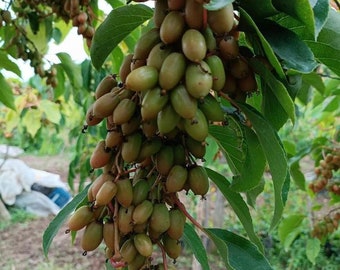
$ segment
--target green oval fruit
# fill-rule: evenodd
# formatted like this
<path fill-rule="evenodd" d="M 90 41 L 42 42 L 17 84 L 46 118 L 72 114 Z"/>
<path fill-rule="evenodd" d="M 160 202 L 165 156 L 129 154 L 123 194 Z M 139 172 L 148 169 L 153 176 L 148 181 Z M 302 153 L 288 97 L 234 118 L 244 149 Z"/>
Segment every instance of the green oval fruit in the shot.
<path fill-rule="evenodd" d="M 172 49 L 168 46 L 161 42 L 154 46 L 150 52 L 148 57 L 147 60 L 147 66 L 151 66 L 156 68 L 159 72 L 166 57 L 171 53 Z"/>
<path fill-rule="evenodd" d="M 190 136 L 197 141 L 204 141 L 208 135 L 208 123 L 203 113 L 200 109 L 197 109 L 196 114 L 194 119 L 184 119 L 184 128 L 185 130 L 189 135 Z"/>
<path fill-rule="evenodd" d="M 208 52 L 212 52 L 216 50 L 217 46 L 216 40 L 212 31 L 210 27 L 206 27 L 202 32 L 203 36 L 204 36 Z"/>
<path fill-rule="evenodd" d="M 144 134 L 146 138 L 151 138 L 155 136 L 158 130 L 157 127 L 157 120 L 155 119 L 150 119 L 152 120 L 144 121 L 142 123 L 142 128 L 143 134 Z"/>
<path fill-rule="evenodd" d="M 182 10 L 185 6 L 185 0 L 168 0 L 168 6 L 169 10 Z"/>
<path fill-rule="evenodd" d="M 216 55 L 211 55 L 205 59 L 206 62 L 209 66 L 210 67 L 213 79 L 213 82 L 212 89 L 216 91 L 219 91 L 224 87 L 226 79 L 225 71 L 223 63 L 221 59 Z"/>
<path fill-rule="evenodd" d="M 120 101 L 120 99 L 115 92 L 110 92 L 106 94 L 105 94 L 97 99 L 93 104 L 93 116 L 97 118 L 104 118 L 110 116 L 108 115 L 112 115 L 113 111 L 116 107 Z"/>
<path fill-rule="evenodd" d="M 257 83 L 256 81 L 254 72 L 250 72 L 248 76 L 244 78 L 237 80 L 237 85 L 238 89 L 242 91 L 242 92 L 249 93 L 256 92 L 257 88 Z"/>
<path fill-rule="evenodd" d="M 149 183 L 145 180 L 143 179 L 139 181 L 133 186 L 133 202 L 131 202 L 135 205 L 137 205 L 141 203 L 145 200 L 147 199 L 150 189 Z"/>
<path fill-rule="evenodd" d="M 136 160 L 137 159 L 141 148 L 142 142 L 142 135 L 139 133 L 136 133 L 126 136 L 124 143 L 122 144 L 122 148 L 121 153 L 122 157 L 125 162 L 130 163 Z"/>
<path fill-rule="evenodd" d="M 103 238 L 104 242 L 109 249 L 114 250 L 115 241 L 114 224 L 113 222 L 105 222 L 103 226 Z"/>
<path fill-rule="evenodd" d="M 119 203 L 126 208 L 127 208 L 131 205 L 133 198 L 133 192 L 131 180 L 128 178 L 124 178 L 126 179 L 120 179 L 116 182 L 117 188 L 116 198 Z"/>
<path fill-rule="evenodd" d="M 136 103 L 129 99 L 125 99 L 121 100 L 113 112 L 113 122 L 118 125 L 120 125 L 125 123 L 129 121 L 134 114 L 136 109 Z"/>
<path fill-rule="evenodd" d="M 207 63 L 203 61 L 202 60 L 200 64 L 191 64 L 187 67 L 185 75 L 185 80 L 186 88 L 190 95 L 198 99 L 203 98 L 208 94 L 213 85 L 213 78 L 211 74 L 211 70 Z"/>
<path fill-rule="evenodd" d="M 104 77 L 97 86 L 95 92 L 95 98 L 97 99 L 105 94 L 109 93 L 116 85 L 117 87 L 117 82 L 115 76 L 114 76 L 111 74 Z"/>
<path fill-rule="evenodd" d="M 120 253 L 121 255 L 123 260 L 128 263 L 132 262 L 135 258 L 138 252 L 134 244 L 134 241 L 130 238 L 131 239 L 127 239 L 122 245 L 120 249 Z"/>
<path fill-rule="evenodd" d="M 172 239 L 176 239 L 177 240 L 181 238 L 183 234 L 184 230 L 185 223 L 186 219 L 185 215 L 178 209 L 172 209 L 169 211 L 170 221 L 170 226 L 167 231 L 167 233 Z"/>
<path fill-rule="evenodd" d="M 146 223 L 139 224 L 135 224 L 133 228 L 134 233 L 145 233 L 148 226 L 148 222 L 144 222 Z"/>
<path fill-rule="evenodd" d="M 143 266 L 144 264 L 145 266 L 146 259 L 147 258 L 141 255 L 142 254 L 137 254 L 137 255 L 133 261 L 128 264 L 128 270 L 140 270 Z"/>
<path fill-rule="evenodd" d="M 182 37 L 182 49 L 185 56 L 191 61 L 196 63 L 200 63 L 205 57 L 207 50 L 205 39 L 203 35 L 197 30 L 193 29 L 188 29 L 184 34 Z"/>
<path fill-rule="evenodd" d="M 92 169 L 100 168 L 104 167 L 107 163 L 109 163 L 111 157 L 111 153 L 110 149 L 106 147 L 105 142 L 105 140 L 102 140 L 98 142 L 90 158 L 90 165 Z"/>
<path fill-rule="evenodd" d="M 209 93 L 202 101 L 198 103 L 198 108 L 202 111 L 205 116 L 207 120 L 214 121 L 218 121 L 218 122 L 226 120 L 225 119 L 224 113 L 223 111 L 220 104 L 213 95 Z"/>
<path fill-rule="evenodd" d="M 173 165 L 174 159 L 174 155 L 172 147 L 165 145 L 167 146 L 163 146 L 156 156 L 156 162 L 155 160 L 157 171 L 162 175 L 167 175 L 171 169 Z"/>
<path fill-rule="evenodd" d="M 168 209 L 165 203 L 156 203 L 155 205 L 154 203 L 153 211 L 149 221 L 149 227 L 153 230 L 160 233 L 167 231 L 170 226 L 170 218 Z"/>
<path fill-rule="evenodd" d="M 86 113 L 86 115 L 85 120 L 87 125 L 90 126 L 94 126 L 100 123 L 101 121 L 102 123 L 103 118 L 97 117 L 94 116 L 93 107 L 94 104 L 91 104 L 88 109 Z"/>
<path fill-rule="evenodd" d="M 118 215 L 118 226 L 120 234 L 125 235 L 129 233 L 133 230 L 132 216 L 135 206 L 131 205 L 128 208 L 122 207 L 119 208 Z"/>
<path fill-rule="evenodd" d="M 145 91 L 154 88 L 158 82 L 158 71 L 155 67 L 149 66 L 142 66 L 140 67 L 135 69 L 130 72 L 127 77 L 126 80 L 125 84 L 127 89 L 135 91 Z"/>
<path fill-rule="evenodd" d="M 156 137 L 149 140 L 144 141 L 142 145 L 141 150 L 137 159 L 138 162 L 141 162 L 147 158 L 150 157 L 155 154 L 161 149 L 162 145 L 162 143 L 159 137 Z"/>
<path fill-rule="evenodd" d="M 103 184 L 107 181 L 112 181 L 114 180 L 114 176 L 110 174 L 106 173 L 103 173 L 96 178 L 91 185 L 92 197 L 94 198 L 96 197 L 99 190 Z"/>
<path fill-rule="evenodd" d="M 157 0 L 156 2 L 155 0 L 155 5 L 153 17 L 154 24 L 157 28 L 161 28 L 160 27 L 167 13 L 168 9 L 168 1 L 166 0 Z"/>
<path fill-rule="evenodd" d="M 95 206 L 102 206 L 106 205 L 113 199 L 117 192 L 117 187 L 115 183 L 111 181 L 105 181 L 99 190 L 96 196 L 95 202 Z"/>
<path fill-rule="evenodd" d="M 191 154 L 196 158 L 200 158 L 200 159 L 204 158 L 206 151 L 206 147 L 204 142 L 200 142 L 195 140 L 189 136 L 188 136 L 185 141 L 185 143 L 186 147 Z"/>
<path fill-rule="evenodd" d="M 221 90 L 222 92 L 228 94 L 232 99 L 235 94 L 237 90 L 236 78 L 234 77 L 229 73 L 227 73 L 226 76 L 226 81 L 224 86 L 222 90 Z"/>
<path fill-rule="evenodd" d="M 170 237 L 166 234 L 165 234 L 162 239 L 164 249 L 169 257 L 173 259 L 177 259 L 179 256 L 181 252 L 181 245 L 179 241 Z"/>
<path fill-rule="evenodd" d="M 124 84 L 126 81 L 126 79 L 128 75 L 131 71 L 131 63 L 133 58 L 133 54 L 127 54 L 124 58 L 119 70 L 119 75 L 120 79 Z"/>
<path fill-rule="evenodd" d="M 68 229 L 72 231 L 77 231 L 83 228 L 92 221 L 94 217 L 93 214 L 93 213 L 90 207 L 86 205 L 79 207 L 70 217 L 68 221 Z"/>
<path fill-rule="evenodd" d="M 174 165 L 185 165 L 186 163 L 186 155 L 185 150 L 183 146 L 184 145 L 178 144 L 173 147 L 174 157 Z"/>
<path fill-rule="evenodd" d="M 178 115 L 174 109 L 171 104 L 169 104 L 166 106 L 158 113 L 157 118 L 157 124 L 160 134 L 165 134 L 170 132 L 174 129 L 175 129 L 180 119 L 180 116 Z"/>
<path fill-rule="evenodd" d="M 202 4 L 197 2 L 197 0 L 186 0 L 184 14 L 185 12 L 185 20 L 187 25 L 192 29 L 201 30 L 203 27 L 203 6 Z"/>
<path fill-rule="evenodd" d="M 177 192 L 182 190 L 187 179 L 188 173 L 186 168 L 182 166 L 178 165 L 174 165 L 171 169 L 167 177 L 165 185 L 166 189 L 167 192 L 172 193 Z"/>
<path fill-rule="evenodd" d="M 116 146 L 121 144 L 123 141 L 123 135 L 120 131 L 116 130 L 112 130 L 112 131 L 107 132 L 105 140 L 105 144 L 108 148 L 112 148 Z"/>
<path fill-rule="evenodd" d="M 163 94 L 160 88 L 159 87 L 155 87 L 154 89 L 148 90 L 143 98 L 142 103 L 141 114 L 143 121 L 148 120 L 154 119 L 156 118 L 159 111 L 161 111 L 167 102 L 169 97 L 167 94 Z"/>
<path fill-rule="evenodd" d="M 137 132 L 140 127 L 141 119 L 140 115 L 136 115 L 136 112 L 130 119 L 130 120 L 126 122 L 121 125 L 121 131 L 123 134 L 123 136 L 126 136 L 131 135 L 136 132 Z"/>
<path fill-rule="evenodd" d="M 86 226 L 86 227 L 81 240 L 81 246 L 84 251 L 90 251 L 94 250 L 99 246 L 103 239 L 103 224 L 99 222 L 95 221 L 94 221 L 90 223 Z"/>
<path fill-rule="evenodd" d="M 154 46 L 160 42 L 159 29 L 157 28 L 153 28 L 141 35 L 136 44 L 134 50 L 134 58 L 140 60 L 146 60 L 150 52 Z"/>
<path fill-rule="evenodd" d="M 132 215 L 132 219 L 134 224 L 140 224 L 144 223 L 148 220 L 151 215 L 153 210 L 153 206 L 152 202 L 148 200 L 144 200 L 143 202 L 136 206 L 134 210 Z"/>
<path fill-rule="evenodd" d="M 178 11 L 170 11 L 166 16 L 164 19 L 162 24 L 160 28 L 160 37 L 163 42 L 163 43 L 167 44 L 174 43 L 179 40 L 182 35 L 184 31 L 185 25 L 185 21 L 183 15 Z"/>
<path fill-rule="evenodd" d="M 247 62 L 243 59 L 239 58 L 235 58 L 230 64 L 231 75 L 235 77 L 237 79 L 243 79 L 247 77 L 250 73 L 250 69 Z"/>
<path fill-rule="evenodd" d="M 222 35 L 229 32 L 233 27 L 234 23 L 233 4 L 229 4 L 227 5 L 221 9 L 212 11 L 210 9 L 208 12 L 208 23 L 213 32 L 218 35 Z"/>
<path fill-rule="evenodd" d="M 183 77 L 185 73 L 186 67 L 186 60 L 183 54 L 177 52 L 173 52 L 168 55 L 165 59 L 161 67 L 159 74 L 159 84 L 163 90 L 169 90 L 175 87 L 180 81 Z"/>
<path fill-rule="evenodd" d="M 219 48 L 222 58 L 227 61 L 237 58 L 239 54 L 239 46 L 237 41 L 233 36 L 229 35 L 226 35 L 219 43 Z"/>
<path fill-rule="evenodd" d="M 139 233 L 141 234 L 136 234 L 133 239 L 134 244 L 140 255 L 147 257 L 149 257 L 151 256 L 153 251 L 153 246 L 150 237 L 144 233 Z"/>
<path fill-rule="evenodd" d="M 209 189 L 209 181 L 207 173 L 204 167 L 200 166 L 195 166 L 189 170 L 188 177 L 188 183 L 190 187 L 190 189 L 195 193 L 193 194 L 198 195 L 205 196 Z"/>
<path fill-rule="evenodd" d="M 185 86 L 180 84 L 171 91 L 170 97 L 171 103 L 175 111 L 182 117 L 188 119 L 190 119 L 194 117 L 196 113 L 197 107 L 197 100 L 189 94 L 185 87 Z"/>

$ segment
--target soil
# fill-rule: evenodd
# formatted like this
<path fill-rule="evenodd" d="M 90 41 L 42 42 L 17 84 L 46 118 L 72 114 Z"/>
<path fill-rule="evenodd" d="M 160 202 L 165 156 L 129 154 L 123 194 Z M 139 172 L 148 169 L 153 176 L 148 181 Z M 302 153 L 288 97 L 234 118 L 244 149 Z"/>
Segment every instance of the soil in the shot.
<path fill-rule="evenodd" d="M 82 255 L 83 251 L 80 246 L 80 234 L 76 239 L 74 244 L 71 243 L 71 236 L 64 233 L 66 229 L 65 225 L 61 228 L 51 244 L 49 251 L 48 258 L 44 257 L 42 246 L 42 237 L 45 230 L 54 216 L 49 217 L 36 218 L 31 221 L 13 225 L 5 229 L 0 231 L 0 269 L 5 270 L 29 270 L 36 269 L 42 270 L 49 269 L 73 269 L 77 270 L 90 269 L 94 269 L 98 270 L 105 269 L 105 260 L 103 248 L 89 253 L 85 256 Z M 62 180 L 66 182 L 68 172 L 67 170 L 69 161 L 62 156 L 44 157 L 24 156 L 19 159 L 24 161 L 28 166 L 60 175 Z"/>

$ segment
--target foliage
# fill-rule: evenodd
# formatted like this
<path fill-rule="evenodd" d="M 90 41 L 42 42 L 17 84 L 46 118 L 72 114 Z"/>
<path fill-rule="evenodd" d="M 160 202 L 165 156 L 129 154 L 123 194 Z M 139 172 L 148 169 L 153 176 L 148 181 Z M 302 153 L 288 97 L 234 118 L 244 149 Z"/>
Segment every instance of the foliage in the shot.
<path fill-rule="evenodd" d="M 212 145 L 207 148 L 211 158 L 218 151 L 224 156 L 233 175 L 232 179 L 227 179 L 222 172 L 207 168 L 209 177 L 221 191 L 232 207 L 247 234 L 245 238 L 225 229 L 200 227 L 178 202 L 178 206 L 195 226 L 203 231 L 216 245 L 226 267 L 233 269 L 247 269 L 251 261 L 261 269 L 272 269 L 263 253 L 263 248 L 255 230 L 250 209 L 254 206 L 257 196 L 264 191 L 263 175 L 268 169 L 273 186 L 273 211 L 269 230 L 273 230 L 279 225 L 279 238 L 287 249 L 302 232 L 301 227 L 306 216 L 293 214 L 280 223 L 287 201 L 291 177 L 300 189 L 306 189 L 306 182 L 300 170 L 299 160 L 318 149 L 316 161 L 320 159 L 320 146 L 326 146 L 328 139 L 318 137 L 311 145 L 304 134 L 296 141 L 296 149 L 291 140 L 282 142 L 279 133 L 299 124 L 300 111 L 311 106 L 310 115 L 318 117 L 316 124 L 333 123 L 339 114 L 339 89 L 333 79 L 325 86 L 320 74 L 339 76 L 340 48 L 339 13 L 329 7 L 329 1 L 263 1 L 259 4 L 249 0 L 231 1 L 214 0 L 204 6 L 210 10 L 217 10 L 232 1 L 237 15 L 239 42 L 250 68 L 255 72 L 258 89 L 256 94 L 243 94 L 241 99 L 234 99 L 231 93 L 217 92 L 218 98 L 224 111 L 226 123 L 211 124 L 209 128 L 209 139 Z M 89 176 L 90 169 L 89 160 L 97 138 L 103 137 L 106 131 L 105 122 L 96 127 L 81 128 L 85 120 L 87 109 L 94 101 L 94 90 L 107 73 L 117 74 L 125 55 L 134 52 L 135 45 L 141 34 L 153 27 L 151 18 L 154 10 L 143 4 L 131 3 L 127 4 L 117 1 L 107 1 L 114 9 L 105 17 L 97 5 L 97 1 L 81 1 L 80 9 L 87 12 L 85 23 L 79 23 L 78 15 L 71 9 L 56 8 L 50 0 L 44 5 L 25 4 L 19 0 L 9 7 L 16 14 L 13 19 L 5 20 L 5 24 L 0 28 L 1 52 L 0 70 L 7 70 L 20 76 L 20 69 L 13 59 L 29 59 L 36 73 L 44 79 L 48 87 L 41 87 L 34 79 L 30 82 L 34 89 L 26 88 L 27 92 L 15 95 L 9 82 L 0 73 L 0 101 L 12 110 L 2 111 L 10 121 L 6 121 L 4 134 L 15 134 L 16 124 L 32 140 L 46 136 L 44 129 L 46 124 L 57 129 L 68 128 L 70 138 L 76 138 L 74 157 L 70 165 L 69 185 L 74 190 L 76 176 L 80 175 L 79 193 L 74 201 L 70 202 L 49 226 L 44 235 L 44 253 L 48 253 L 49 246 L 62 223 L 81 204 L 87 203 L 85 184 L 88 178 L 94 179 L 101 171 L 97 170 Z M 46 69 L 42 64 L 47 42 L 53 39 L 59 43 L 71 27 L 66 23 L 71 20 L 90 48 L 91 62 L 85 60 L 80 66 L 74 63 L 71 56 L 64 53 L 57 54 L 61 63 L 51 65 Z M 206 270 L 210 268 L 205 259 L 206 251 L 198 244 L 193 250 Z M 318 253 L 318 242 L 307 238 L 307 243 L 313 251 L 306 256 L 313 262 Z M 185 238 L 192 247 L 197 239 L 196 232 L 187 227 Z M 72 118 L 75 108 L 81 111 L 72 124 L 66 123 L 66 119 Z M 242 260 L 235 259 L 235 254 L 241 252 Z M 46 19 L 40 20 L 45 13 Z M 96 27 L 96 33 L 91 35 Z M 2 9 L 1 16 L 5 14 Z M 101 18 L 103 22 L 98 25 Z"/>

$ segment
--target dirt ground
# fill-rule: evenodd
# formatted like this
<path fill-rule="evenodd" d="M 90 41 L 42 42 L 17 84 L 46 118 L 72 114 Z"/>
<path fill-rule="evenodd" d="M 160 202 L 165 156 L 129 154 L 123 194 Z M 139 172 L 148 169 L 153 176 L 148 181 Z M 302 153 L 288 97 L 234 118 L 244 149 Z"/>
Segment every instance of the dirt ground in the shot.
<path fill-rule="evenodd" d="M 105 261 L 103 249 L 91 252 L 84 256 L 82 254 L 83 252 L 80 246 L 80 237 L 76 237 L 75 245 L 72 244 L 70 235 L 65 234 L 66 226 L 61 228 L 51 244 L 48 259 L 45 259 L 42 248 L 42 237 L 45 230 L 54 216 L 44 218 L 37 218 L 32 221 L 14 225 L 9 228 L 0 231 L 0 270 L 42 270 L 49 269 L 53 270 L 66 269 L 73 269 L 77 270 L 90 269 L 94 269 L 98 270 L 105 269 L 104 265 Z M 30 167 L 43 170 L 54 173 L 59 174 L 62 180 L 66 182 L 67 176 L 68 160 L 61 156 L 49 157 L 42 157 L 24 156 L 20 158 Z"/>

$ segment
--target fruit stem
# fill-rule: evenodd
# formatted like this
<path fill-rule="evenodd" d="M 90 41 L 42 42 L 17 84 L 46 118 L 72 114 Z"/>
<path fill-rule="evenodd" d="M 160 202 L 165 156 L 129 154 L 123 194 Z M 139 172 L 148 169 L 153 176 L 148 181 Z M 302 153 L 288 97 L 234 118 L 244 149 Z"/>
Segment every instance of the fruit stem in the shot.
<path fill-rule="evenodd" d="M 207 20 L 208 14 L 207 8 L 206 10 L 204 7 L 203 12 L 203 29 L 206 29 L 208 24 Z"/>
<path fill-rule="evenodd" d="M 190 215 L 186 209 L 184 204 L 176 197 L 175 193 L 173 194 L 171 194 L 171 198 L 176 205 L 183 213 L 192 223 L 194 225 L 200 230 L 204 233 L 206 233 L 203 227 Z"/>
<path fill-rule="evenodd" d="M 114 256 L 115 261 L 119 261 L 121 258 L 121 256 L 119 248 L 119 234 L 118 221 L 118 217 L 119 205 L 117 199 L 115 198 L 114 216 L 114 232 L 115 236 L 114 249 Z"/>
<path fill-rule="evenodd" d="M 163 246 L 160 242 L 161 241 L 157 241 L 157 245 L 158 245 L 160 249 L 162 254 L 162 258 L 163 262 L 164 270 L 168 270 L 168 266 L 166 260 L 166 254 L 165 250 Z"/>
<path fill-rule="evenodd" d="M 121 154 L 121 148 L 120 148 L 115 158 L 115 165 L 117 169 L 118 173 L 116 177 L 115 182 L 119 179 L 122 174 L 122 170 L 120 165 L 119 162 L 119 158 Z"/>

